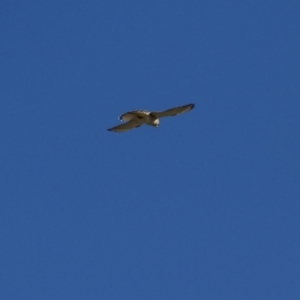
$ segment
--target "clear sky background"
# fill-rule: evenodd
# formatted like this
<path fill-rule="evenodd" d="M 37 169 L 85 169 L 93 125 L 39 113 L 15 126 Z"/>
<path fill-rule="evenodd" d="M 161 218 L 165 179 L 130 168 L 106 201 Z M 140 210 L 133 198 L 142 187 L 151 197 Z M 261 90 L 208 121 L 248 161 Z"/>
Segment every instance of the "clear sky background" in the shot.
<path fill-rule="evenodd" d="M 2 1 L 0 5 L 0 160 L 0 227 L 1 231 L 0 264 L 0 299 L 106 299 L 210 299 L 281 299 L 300 300 L 300 1 L 187 1 Z M 117 117 L 126 111 L 139 109 L 160 110 L 195 102 L 195 109 L 186 114 L 162 120 L 159 128 L 145 126 L 125 133 L 109 132 L 105 129 L 119 124 Z"/>

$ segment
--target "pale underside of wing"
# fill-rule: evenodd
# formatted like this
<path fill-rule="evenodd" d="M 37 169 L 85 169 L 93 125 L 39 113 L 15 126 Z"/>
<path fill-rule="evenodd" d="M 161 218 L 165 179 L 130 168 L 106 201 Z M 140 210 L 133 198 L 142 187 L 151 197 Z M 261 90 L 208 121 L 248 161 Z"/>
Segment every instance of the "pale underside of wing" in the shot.
<path fill-rule="evenodd" d="M 184 113 L 189 111 L 194 108 L 195 104 L 189 104 L 187 105 L 181 106 L 169 109 L 165 111 L 157 112 L 151 112 L 154 116 L 158 118 L 170 116 L 176 116 L 176 115 Z"/>
<path fill-rule="evenodd" d="M 124 132 L 130 130 L 134 128 L 140 127 L 143 123 L 138 119 L 135 119 L 131 120 L 126 123 L 113 127 L 107 130 L 109 131 L 120 132 Z"/>
<path fill-rule="evenodd" d="M 144 110 L 139 110 L 135 111 L 131 111 L 123 114 L 118 118 L 122 121 L 129 121 L 136 118 L 142 117 L 142 118 L 149 114 L 149 112 Z"/>

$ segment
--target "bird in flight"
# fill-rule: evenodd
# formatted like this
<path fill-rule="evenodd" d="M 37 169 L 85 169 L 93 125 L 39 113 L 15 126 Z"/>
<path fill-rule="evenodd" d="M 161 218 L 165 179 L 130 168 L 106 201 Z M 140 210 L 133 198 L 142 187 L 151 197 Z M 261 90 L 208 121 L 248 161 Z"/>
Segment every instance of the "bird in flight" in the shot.
<path fill-rule="evenodd" d="M 144 124 L 156 127 L 158 127 L 160 122 L 159 118 L 171 116 L 175 116 L 189 111 L 194 108 L 195 104 L 190 104 L 186 105 L 173 108 L 163 111 L 154 111 L 152 112 L 144 110 L 140 110 L 127 112 L 121 115 L 119 118 L 120 121 L 127 122 L 125 123 L 108 129 L 108 131 L 120 132 L 124 132 L 132 129 L 137 128 Z"/>

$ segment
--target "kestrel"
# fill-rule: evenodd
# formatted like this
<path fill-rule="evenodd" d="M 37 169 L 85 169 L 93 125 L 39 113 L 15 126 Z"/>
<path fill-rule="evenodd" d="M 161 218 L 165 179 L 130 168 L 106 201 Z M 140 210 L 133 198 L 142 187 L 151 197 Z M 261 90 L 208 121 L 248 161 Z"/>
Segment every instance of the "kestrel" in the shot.
<path fill-rule="evenodd" d="M 159 112 L 155 111 L 151 112 L 144 110 L 131 111 L 123 114 L 118 119 L 126 123 L 108 129 L 108 131 L 120 132 L 124 132 L 132 129 L 137 128 L 144 124 L 156 127 L 158 127 L 160 122 L 159 118 L 171 116 L 175 116 L 179 114 L 187 112 L 194 108 L 195 104 L 189 104 L 187 105 L 181 106 L 173 108 L 163 111 Z"/>

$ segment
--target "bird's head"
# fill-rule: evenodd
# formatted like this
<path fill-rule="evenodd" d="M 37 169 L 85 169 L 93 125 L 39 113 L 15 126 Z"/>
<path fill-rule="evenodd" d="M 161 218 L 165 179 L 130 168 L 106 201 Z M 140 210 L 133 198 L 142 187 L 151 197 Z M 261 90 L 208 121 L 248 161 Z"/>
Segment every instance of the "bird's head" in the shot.
<path fill-rule="evenodd" d="M 159 127 L 159 119 L 155 119 L 153 122 L 153 126 L 155 127 Z"/>

